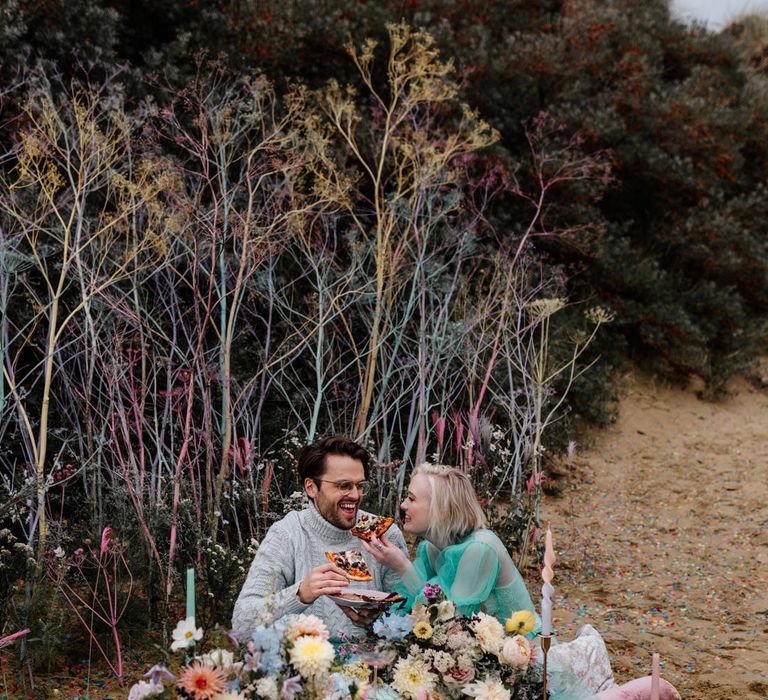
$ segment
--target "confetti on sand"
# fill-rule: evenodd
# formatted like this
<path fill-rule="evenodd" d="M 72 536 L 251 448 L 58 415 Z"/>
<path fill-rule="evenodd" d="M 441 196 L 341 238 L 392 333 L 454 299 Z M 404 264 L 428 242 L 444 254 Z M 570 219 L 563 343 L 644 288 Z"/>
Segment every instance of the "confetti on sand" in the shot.
<path fill-rule="evenodd" d="M 729 397 L 715 404 L 702 401 L 692 392 L 655 385 L 645 378 L 630 378 L 617 425 L 595 436 L 595 445 L 577 458 L 573 471 L 561 479 L 562 495 L 546 498 L 542 520 L 553 528 L 559 564 L 556 570 L 555 633 L 567 641 L 588 621 L 604 633 L 618 681 L 648 674 L 653 650 L 661 652 L 662 675 L 676 685 L 685 699 L 768 698 L 768 477 L 768 393 L 738 381 Z"/>

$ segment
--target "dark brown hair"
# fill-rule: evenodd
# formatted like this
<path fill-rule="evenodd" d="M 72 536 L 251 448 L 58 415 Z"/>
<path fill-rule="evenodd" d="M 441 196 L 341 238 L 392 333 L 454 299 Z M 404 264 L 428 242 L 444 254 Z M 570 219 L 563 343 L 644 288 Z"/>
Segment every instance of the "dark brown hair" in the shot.
<path fill-rule="evenodd" d="M 341 455 L 350 457 L 361 462 L 364 469 L 365 478 L 369 479 L 370 461 L 369 453 L 360 445 L 346 437 L 333 435 L 322 438 L 305 447 L 299 456 L 297 467 L 299 476 L 302 484 L 307 477 L 313 479 L 322 477 L 325 471 L 325 456 L 330 455 Z"/>

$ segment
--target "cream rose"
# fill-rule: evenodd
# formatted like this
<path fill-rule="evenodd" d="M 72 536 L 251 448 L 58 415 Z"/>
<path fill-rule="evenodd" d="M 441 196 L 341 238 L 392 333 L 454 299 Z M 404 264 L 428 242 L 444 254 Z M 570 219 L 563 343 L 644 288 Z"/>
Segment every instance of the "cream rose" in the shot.
<path fill-rule="evenodd" d="M 478 619 L 471 624 L 476 638 L 481 648 L 486 652 L 497 654 L 500 649 L 504 639 L 504 629 L 501 624 L 496 618 L 484 613 L 478 613 Z"/>
<path fill-rule="evenodd" d="M 516 668 L 526 668 L 530 662 L 532 650 L 532 646 L 530 641 L 522 635 L 515 635 L 505 641 L 501 650 L 498 655 L 499 661 L 503 664 L 509 665 Z"/>

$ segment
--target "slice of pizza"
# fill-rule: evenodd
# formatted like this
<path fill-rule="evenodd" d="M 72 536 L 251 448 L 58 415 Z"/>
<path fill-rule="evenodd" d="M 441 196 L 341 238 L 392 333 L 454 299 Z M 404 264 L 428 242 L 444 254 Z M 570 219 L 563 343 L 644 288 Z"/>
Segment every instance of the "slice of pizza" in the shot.
<path fill-rule="evenodd" d="M 325 554 L 329 561 L 339 567 L 346 573 L 350 580 L 359 581 L 372 581 L 372 576 L 362 555 L 358 550 L 347 550 L 346 551 L 336 552 L 326 551 Z"/>
<path fill-rule="evenodd" d="M 361 515 L 356 524 L 351 530 L 351 534 L 363 540 L 370 542 L 373 537 L 381 538 L 394 522 L 392 517 L 369 515 Z"/>

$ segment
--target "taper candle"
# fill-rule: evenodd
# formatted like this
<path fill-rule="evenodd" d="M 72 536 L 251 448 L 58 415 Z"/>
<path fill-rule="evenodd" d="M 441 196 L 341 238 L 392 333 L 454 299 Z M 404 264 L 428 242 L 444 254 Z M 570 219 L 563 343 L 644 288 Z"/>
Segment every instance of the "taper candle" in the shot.
<path fill-rule="evenodd" d="M 187 571 L 186 594 L 186 617 L 194 620 L 195 616 L 195 591 L 194 568 L 188 568 Z"/>
<path fill-rule="evenodd" d="M 554 593 L 554 588 L 551 583 L 554 576 L 553 568 L 555 561 L 555 557 L 551 532 L 549 527 L 546 532 L 545 541 L 544 566 L 542 570 L 542 578 L 544 582 L 542 589 L 542 601 L 541 605 L 542 627 L 541 636 L 550 636 L 552 632 L 552 597 Z"/>
<path fill-rule="evenodd" d="M 660 694 L 660 655 L 657 651 L 652 654 L 652 666 L 651 689 L 651 700 L 659 700 Z"/>

